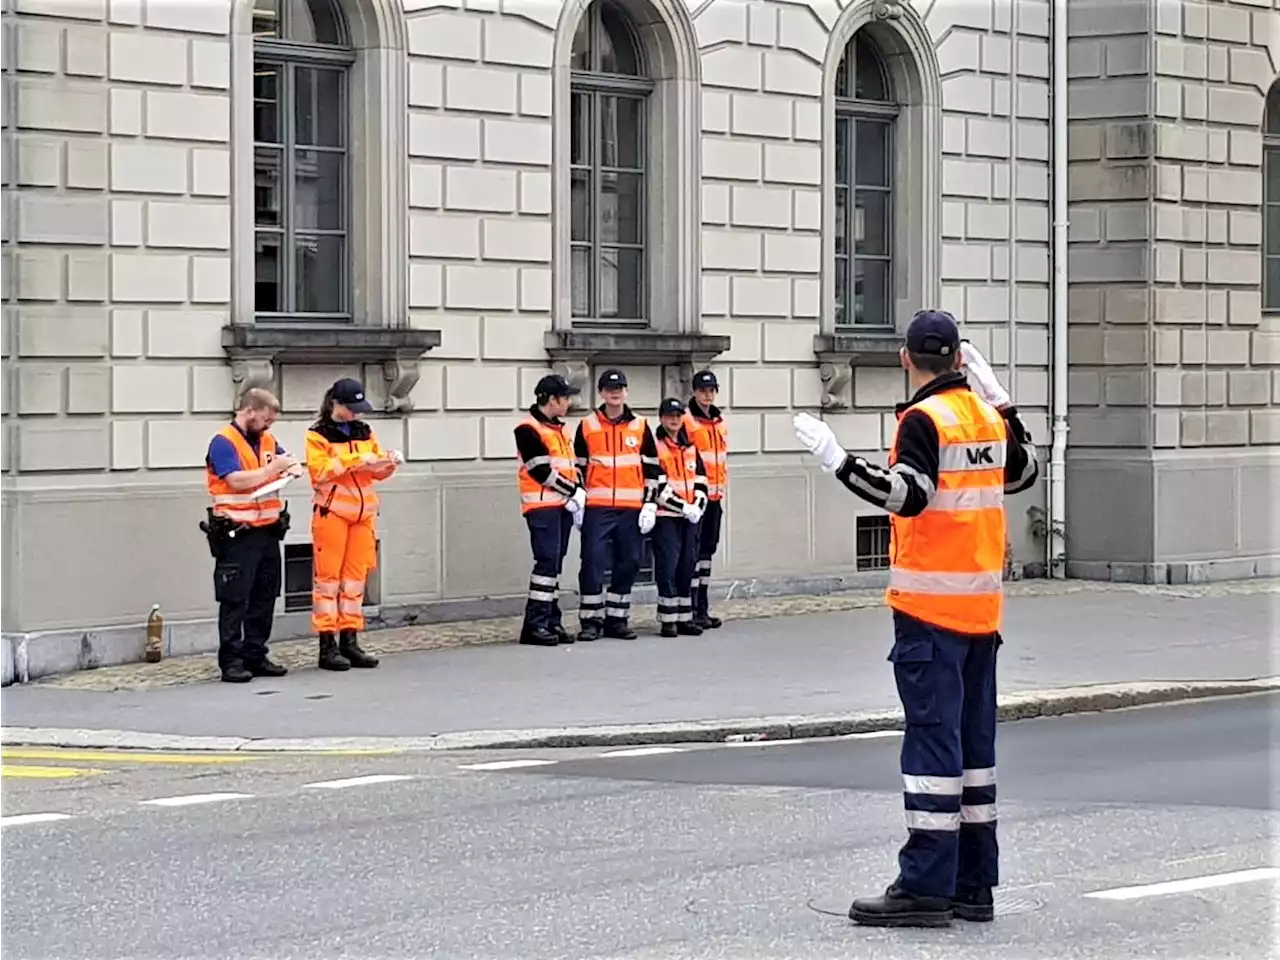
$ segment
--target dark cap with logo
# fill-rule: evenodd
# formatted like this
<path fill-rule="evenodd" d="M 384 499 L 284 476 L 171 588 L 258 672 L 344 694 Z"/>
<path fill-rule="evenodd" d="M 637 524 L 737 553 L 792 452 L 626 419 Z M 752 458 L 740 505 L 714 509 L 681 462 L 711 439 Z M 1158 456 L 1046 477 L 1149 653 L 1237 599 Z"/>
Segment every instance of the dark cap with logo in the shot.
<path fill-rule="evenodd" d="M 693 376 L 692 386 L 694 390 L 706 388 L 719 389 L 718 381 L 714 373 L 710 369 L 700 371 Z"/>
<path fill-rule="evenodd" d="M 625 388 L 628 386 L 627 378 L 622 371 L 614 368 L 611 368 L 604 371 L 600 376 L 598 382 L 598 389 L 602 391 L 614 389 Z"/>
<path fill-rule="evenodd" d="M 668 397 L 661 402 L 658 411 L 660 417 L 671 415 L 683 415 L 686 411 L 685 404 L 677 398 L 673 397 Z"/>
<path fill-rule="evenodd" d="M 576 395 L 580 393 L 580 389 L 572 385 L 562 376 L 551 374 L 540 379 L 535 388 L 535 395 L 539 397 L 567 397 Z"/>
<path fill-rule="evenodd" d="M 337 380 L 330 388 L 329 393 L 333 400 L 341 404 L 353 412 L 360 413 L 367 413 L 373 410 L 372 404 L 366 399 L 364 388 L 360 381 L 348 378 Z"/>
<path fill-rule="evenodd" d="M 949 312 L 936 310 L 921 310 L 914 315 L 906 334 L 906 348 L 911 353 L 946 357 L 955 355 L 960 349 L 961 339 L 959 329 L 954 317 Z"/>

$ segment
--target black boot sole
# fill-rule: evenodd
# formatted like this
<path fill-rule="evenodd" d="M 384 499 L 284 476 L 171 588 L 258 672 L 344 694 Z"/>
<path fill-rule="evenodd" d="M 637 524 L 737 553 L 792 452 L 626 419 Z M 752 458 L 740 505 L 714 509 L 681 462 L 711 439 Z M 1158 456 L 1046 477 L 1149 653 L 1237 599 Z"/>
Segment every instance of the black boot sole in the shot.
<path fill-rule="evenodd" d="M 849 918 L 858 924 L 866 926 L 889 927 L 941 928 L 952 926 L 952 912 L 928 911 L 907 911 L 891 913 L 869 913 L 850 908 Z"/>
<path fill-rule="evenodd" d="M 958 919 L 970 922 L 992 922 L 994 918 L 994 905 L 978 905 L 953 903 L 952 908 L 954 916 Z"/>
<path fill-rule="evenodd" d="M 232 683 L 249 683 L 253 678 L 253 674 L 246 673 L 246 674 L 229 675 L 225 673 L 221 675 L 221 682 Z"/>
<path fill-rule="evenodd" d="M 337 672 L 344 672 L 352 668 L 349 662 L 346 665 L 329 662 L 320 662 L 317 666 L 321 669 Z"/>

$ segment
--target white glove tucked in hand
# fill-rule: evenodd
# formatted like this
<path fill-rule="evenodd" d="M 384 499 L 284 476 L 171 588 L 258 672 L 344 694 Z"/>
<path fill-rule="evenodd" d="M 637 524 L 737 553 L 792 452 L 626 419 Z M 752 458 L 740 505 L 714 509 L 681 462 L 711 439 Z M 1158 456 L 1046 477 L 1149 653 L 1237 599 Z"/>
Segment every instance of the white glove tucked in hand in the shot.
<path fill-rule="evenodd" d="M 798 439 L 810 452 L 821 461 L 824 472 L 835 472 L 845 461 L 847 453 L 840 445 L 830 427 L 824 422 L 806 413 L 798 413 L 792 421 Z"/>
<path fill-rule="evenodd" d="M 586 495 L 585 489 L 580 486 L 574 491 L 576 492 L 566 500 L 564 507 L 571 515 L 575 529 L 580 529 L 583 521 Z"/>
<path fill-rule="evenodd" d="M 702 519 L 703 513 L 703 509 L 696 504 L 686 503 L 682 507 L 682 515 L 691 523 L 697 524 Z"/>
<path fill-rule="evenodd" d="M 652 530 L 656 522 L 657 507 L 655 503 L 650 502 L 644 504 L 639 513 L 638 523 L 640 531 L 643 535 L 649 534 Z"/>
<path fill-rule="evenodd" d="M 971 388 L 988 403 L 999 408 L 1011 405 L 1011 398 L 1001 385 L 990 366 L 977 348 L 967 341 L 961 341 L 961 352 L 963 363 Z"/>

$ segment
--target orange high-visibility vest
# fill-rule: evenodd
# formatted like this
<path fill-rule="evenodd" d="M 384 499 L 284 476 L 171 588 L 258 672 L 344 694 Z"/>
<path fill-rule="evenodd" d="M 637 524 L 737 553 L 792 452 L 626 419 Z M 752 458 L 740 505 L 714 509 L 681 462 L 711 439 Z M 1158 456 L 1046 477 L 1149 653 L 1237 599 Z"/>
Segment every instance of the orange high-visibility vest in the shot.
<path fill-rule="evenodd" d="M 596 410 L 582 420 L 582 429 L 588 452 L 585 482 L 588 506 L 612 507 L 639 510 L 643 504 L 645 493 L 645 483 L 641 451 L 646 424 L 645 419 L 637 416 L 632 420 L 614 424 Z"/>
<path fill-rule="evenodd" d="M 284 508 L 283 499 L 273 494 L 255 500 L 253 493 L 273 480 L 267 480 L 250 491 L 236 491 L 223 479 L 206 466 L 207 489 L 212 498 L 214 514 L 253 527 L 272 525 L 278 521 Z M 218 430 L 218 435 L 228 439 L 234 446 L 239 456 L 241 471 L 255 470 L 271 462 L 275 457 L 277 442 L 270 433 L 261 433 L 259 445 L 261 456 L 255 452 L 242 433 L 231 423 Z"/>
<path fill-rule="evenodd" d="M 520 462 L 518 469 L 518 478 L 523 514 L 538 509 L 557 507 L 562 508 L 568 499 L 566 495 L 542 485 L 531 476 L 528 470 L 530 466 L 549 465 L 554 473 L 559 474 L 572 484 L 578 483 L 571 440 L 565 435 L 563 424 L 552 424 L 528 416 L 520 425 L 532 427 L 542 440 L 548 452 L 548 456 L 535 458 L 528 462 Z"/>
<path fill-rule="evenodd" d="M 712 420 L 705 420 L 694 416 L 690 411 L 684 415 L 684 424 L 687 434 L 701 455 L 706 473 L 708 488 L 708 500 L 721 500 L 727 491 L 727 425 L 722 416 Z"/>
<path fill-rule="evenodd" d="M 386 455 L 371 428 L 364 439 L 331 440 L 313 427 L 305 436 L 306 461 L 313 487 L 313 504 L 323 515 L 329 513 L 353 523 L 366 518 L 376 518 L 380 499 L 375 489 L 376 479 L 368 470 L 357 470 L 353 468 Z"/>
<path fill-rule="evenodd" d="M 663 472 L 670 487 L 681 499 L 688 503 L 695 503 L 697 472 L 697 448 L 691 444 L 683 448 L 665 437 L 657 442 L 659 457 Z M 658 516 L 673 517 L 682 515 L 666 507 L 660 500 L 658 504 Z"/>
<path fill-rule="evenodd" d="M 939 438 L 939 469 L 937 490 L 927 509 L 914 518 L 891 516 L 890 580 L 885 599 L 889 607 L 941 628 L 967 634 L 988 634 L 998 631 L 1002 614 L 1002 581 L 1006 544 L 1006 519 L 1004 511 L 1004 473 L 1008 430 L 1001 414 L 969 389 L 955 389 L 929 396 L 908 409 L 922 411 L 934 422 Z M 888 463 L 897 460 L 896 429 Z"/>

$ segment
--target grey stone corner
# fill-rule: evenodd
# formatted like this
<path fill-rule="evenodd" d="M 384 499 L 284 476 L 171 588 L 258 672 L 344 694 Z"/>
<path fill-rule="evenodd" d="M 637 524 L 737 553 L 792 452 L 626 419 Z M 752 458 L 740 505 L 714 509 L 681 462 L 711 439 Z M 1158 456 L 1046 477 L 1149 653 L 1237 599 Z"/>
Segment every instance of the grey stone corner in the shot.
<path fill-rule="evenodd" d="M 237 395 L 253 386 L 275 388 L 279 366 L 285 364 L 380 364 L 387 397 L 385 411 L 391 413 L 409 413 L 413 408 L 411 393 L 420 378 L 419 362 L 423 355 L 441 344 L 440 330 L 373 326 L 295 323 L 276 324 L 231 324 L 223 328 L 222 344 L 230 362 Z"/>
<path fill-rule="evenodd" d="M 852 407 L 852 377 L 854 367 L 896 367 L 899 363 L 899 353 L 902 343 L 902 334 L 891 330 L 873 330 L 869 331 L 843 331 L 815 336 L 814 351 L 818 358 L 820 375 L 823 384 L 822 407 L 827 410 L 844 410 Z"/>
<path fill-rule="evenodd" d="M 592 376 L 593 367 L 616 366 L 625 370 L 629 366 L 661 366 L 664 395 L 685 397 L 691 392 L 693 375 L 731 347 L 731 336 L 690 333 L 674 333 L 645 330 L 592 330 L 572 329 L 547 332 L 545 346 L 556 372 L 582 391 L 575 403 L 575 409 L 589 407 L 595 391 Z"/>

